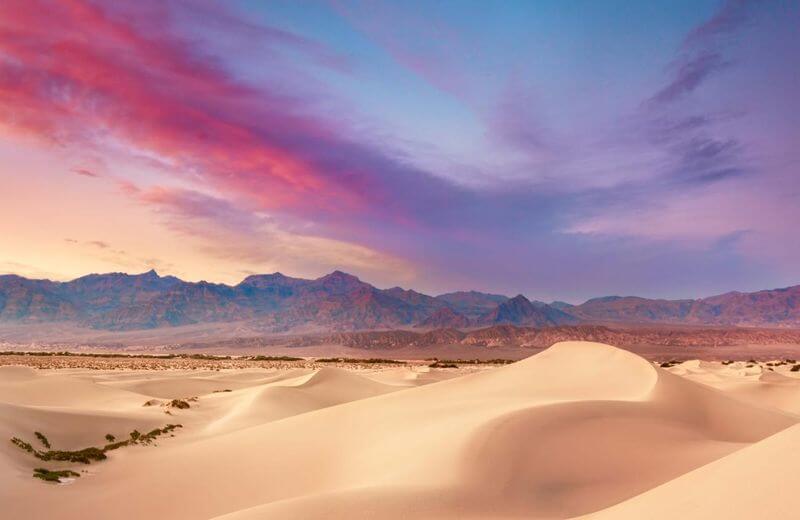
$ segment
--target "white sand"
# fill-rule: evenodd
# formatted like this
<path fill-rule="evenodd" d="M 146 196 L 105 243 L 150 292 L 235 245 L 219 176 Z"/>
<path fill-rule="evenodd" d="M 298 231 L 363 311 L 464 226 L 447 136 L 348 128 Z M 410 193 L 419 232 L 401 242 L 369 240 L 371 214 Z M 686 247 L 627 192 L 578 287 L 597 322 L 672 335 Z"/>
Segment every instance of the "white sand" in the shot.
<path fill-rule="evenodd" d="M 269 518 L 566 518 L 589 514 L 602 518 L 793 518 L 780 494 L 794 488 L 800 430 L 796 427 L 800 381 L 784 367 L 766 373 L 755 367 L 689 362 L 665 371 L 626 351 L 595 343 L 566 342 L 516 364 L 455 377 L 456 372 L 404 368 L 372 373 L 330 368 L 318 370 L 127 373 L 35 371 L 22 367 L 0 367 L 0 436 L 21 436 L 36 446 L 33 430 L 44 432 L 58 449 L 102 445 L 105 432 L 122 437 L 135 428 L 142 432 L 171 422 L 185 425 L 173 438 L 159 439 L 157 447 L 133 446 L 110 452 L 108 460 L 90 465 L 42 463 L 8 442 L 0 443 L 0 509 L 4 518 L 220 518 L 242 520 Z M 32 467 L 90 469 L 69 486 L 46 484 L 31 477 Z M 188 411 L 142 406 L 146 400 L 199 396 Z"/>

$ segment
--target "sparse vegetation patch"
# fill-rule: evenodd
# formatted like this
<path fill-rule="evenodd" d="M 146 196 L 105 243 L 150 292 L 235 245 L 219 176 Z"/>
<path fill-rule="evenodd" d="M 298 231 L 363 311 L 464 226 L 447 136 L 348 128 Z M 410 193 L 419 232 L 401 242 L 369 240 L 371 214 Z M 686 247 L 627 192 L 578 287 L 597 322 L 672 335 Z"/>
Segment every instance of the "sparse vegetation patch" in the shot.
<path fill-rule="evenodd" d="M 152 430 L 146 434 L 141 435 L 138 439 L 139 443 L 145 444 L 149 444 L 151 443 L 160 436 L 169 433 L 178 428 L 183 426 L 179 424 L 169 424 L 164 427 Z"/>
<path fill-rule="evenodd" d="M 131 431 L 129 439 L 108 444 L 101 448 L 95 447 L 90 447 L 75 451 L 49 449 L 45 451 L 35 449 L 31 444 L 17 437 L 13 437 L 11 441 L 14 445 L 43 461 L 53 461 L 89 464 L 93 461 L 105 460 L 107 452 L 126 446 L 137 444 L 149 445 L 160 436 L 182 427 L 182 424 L 168 424 L 162 428 L 156 428 L 145 434 L 141 433 L 137 430 Z M 39 468 L 43 470 L 37 478 L 50 481 L 59 480 L 51 475 L 60 472 L 52 472 Z M 106 434 L 106 440 L 112 441 L 116 438 L 111 434 Z M 43 434 L 35 432 L 39 439 L 46 438 Z"/>
<path fill-rule="evenodd" d="M 51 445 L 49 441 L 45 435 L 40 432 L 36 431 L 35 435 L 46 448 L 51 448 Z"/>
<path fill-rule="evenodd" d="M 60 478 L 76 477 L 80 477 L 80 474 L 71 470 L 50 470 L 43 468 L 34 469 L 33 477 L 48 482 L 60 482 Z"/>
<path fill-rule="evenodd" d="M 36 449 L 29 443 L 17 437 L 12 437 L 11 442 L 25 451 L 32 454 L 37 458 L 44 461 L 56 461 L 79 462 L 88 464 L 93 460 L 102 460 L 106 458 L 103 450 L 98 448 L 93 447 L 75 451 L 52 450 L 42 451 Z"/>
<path fill-rule="evenodd" d="M 258 356 L 253 356 L 248 359 L 255 361 L 302 361 L 305 359 L 296 357 L 288 356 L 272 356 L 256 355 Z"/>
<path fill-rule="evenodd" d="M 320 358 L 315 360 L 317 363 L 341 363 L 364 364 L 386 364 L 405 365 L 406 362 L 397 360 L 377 358 L 362 359 L 354 358 Z"/>
<path fill-rule="evenodd" d="M 93 461 L 99 461 L 107 458 L 103 449 L 94 447 L 90 447 L 75 451 L 51 450 L 43 453 L 35 454 L 39 459 L 46 461 L 55 461 L 76 462 L 89 464 Z"/>
<path fill-rule="evenodd" d="M 466 365 L 502 365 L 511 364 L 515 362 L 514 360 L 496 358 L 496 359 L 481 360 L 479 359 L 445 359 L 441 360 L 437 358 L 430 358 L 426 361 L 431 361 L 435 363 L 443 364 Z"/>
<path fill-rule="evenodd" d="M 31 444 L 20 439 L 14 436 L 11 440 L 12 443 L 22 449 L 30 453 L 34 453 L 36 451 Z"/>
<path fill-rule="evenodd" d="M 184 400 L 178 399 L 173 399 L 168 405 L 169 407 L 181 409 L 186 409 L 190 408 L 190 406 L 188 402 Z"/>

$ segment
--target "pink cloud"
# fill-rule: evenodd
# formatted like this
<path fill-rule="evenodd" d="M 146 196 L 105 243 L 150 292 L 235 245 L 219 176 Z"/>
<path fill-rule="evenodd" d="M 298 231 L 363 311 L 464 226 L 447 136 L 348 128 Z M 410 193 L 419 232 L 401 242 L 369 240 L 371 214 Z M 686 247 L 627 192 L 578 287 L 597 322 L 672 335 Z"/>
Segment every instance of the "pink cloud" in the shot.
<path fill-rule="evenodd" d="M 383 240 L 379 227 L 418 229 L 469 225 L 467 217 L 483 225 L 486 219 L 476 210 L 484 205 L 489 213 L 510 205 L 500 197 L 484 196 L 423 171 L 370 144 L 361 143 L 343 119 L 312 113 L 313 101 L 302 97 L 303 85 L 290 85 L 296 93 L 288 95 L 286 85 L 249 85 L 222 66 L 220 60 L 203 51 L 206 47 L 176 30 L 184 16 L 183 5 L 143 0 L 134 4 L 100 4 L 85 0 L 73 0 L 52 4 L 43 0 L 9 0 L 0 4 L 0 92 L 0 120 L 13 131 L 74 150 L 87 149 L 100 154 L 104 142 L 112 141 L 137 158 L 149 158 L 188 183 L 238 201 L 247 207 L 303 218 L 328 234 L 349 240 L 373 232 L 372 246 Z M 318 44 L 299 44 L 296 38 L 285 35 L 268 39 L 273 44 L 318 48 Z M 136 190 L 122 178 L 123 189 Z M 232 33 L 240 28 L 237 21 L 229 29 Z"/>
<path fill-rule="evenodd" d="M 78 175 L 95 178 L 99 177 L 99 175 L 90 170 L 83 168 L 77 168 L 70 171 Z"/>
<path fill-rule="evenodd" d="M 245 85 L 171 30 L 170 22 L 181 13 L 155 2 L 138 2 L 135 6 L 72 0 L 59 3 L 11 0 L 0 5 L 0 104 L 0 118 L 16 131 L 62 145 L 93 143 L 99 134 L 109 134 L 133 147 L 164 159 L 183 175 L 198 176 L 222 190 L 244 194 L 262 207 L 299 211 L 310 208 L 331 213 L 364 209 L 377 186 L 367 180 L 368 173 L 356 170 L 332 171 L 316 149 L 340 145 L 341 130 L 332 123 L 303 113 L 301 100 Z M 271 33 L 272 38 L 319 52 L 318 45 L 284 33 Z"/>

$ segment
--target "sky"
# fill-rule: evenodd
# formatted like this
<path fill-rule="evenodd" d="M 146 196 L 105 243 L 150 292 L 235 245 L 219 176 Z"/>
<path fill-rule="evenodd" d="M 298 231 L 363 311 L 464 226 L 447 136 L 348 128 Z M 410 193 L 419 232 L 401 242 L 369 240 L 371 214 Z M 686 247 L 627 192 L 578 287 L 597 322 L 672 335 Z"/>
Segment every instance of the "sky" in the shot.
<path fill-rule="evenodd" d="M 572 302 L 609 294 L 680 298 L 800 284 L 800 3 L 795 0 L 538 1 L 177 1 L 3 0 L 0 4 L 0 272 L 63 280 L 94 272 L 155 270 L 187 279 L 234 283 L 255 272 L 317 277 L 339 268 L 381 287 L 401 286 L 431 293 L 470 289 Z"/>

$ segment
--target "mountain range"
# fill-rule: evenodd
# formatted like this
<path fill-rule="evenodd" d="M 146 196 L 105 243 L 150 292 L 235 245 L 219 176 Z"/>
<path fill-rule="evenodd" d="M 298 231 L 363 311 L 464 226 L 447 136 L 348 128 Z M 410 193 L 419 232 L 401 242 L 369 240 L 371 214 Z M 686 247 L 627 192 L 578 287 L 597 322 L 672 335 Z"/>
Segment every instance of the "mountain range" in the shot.
<path fill-rule="evenodd" d="M 160 276 L 154 271 L 136 275 L 122 273 L 92 274 L 66 282 L 30 279 L 15 275 L 0 275 L 0 322 L 68 322 L 95 329 L 121 331 L 217 322 L 257 322 L 265 329 L 275 332 L 319 330 L 344 331 L 412 328 L 425 329 L 467 329 L 503 325 L 534 327 L 553 327 L 563 325 L 620 323 L 629 324 L 674 324 L 770 327 L 800 327 L 800 286 L 749 293 L 733 292 L 695 300 L 667 300 L 612 296 L 592 299 L 580 305 L 532 301 L 521 295 L 510 298 L 502 295 L 465 291 L 432 296 L 401 288 L 379 289 L 339 270 L 313 280 L 289 277 L 279 273 L 249 276 L 236 285 L 184 281 L 172 276 Z"/>

